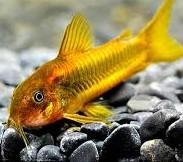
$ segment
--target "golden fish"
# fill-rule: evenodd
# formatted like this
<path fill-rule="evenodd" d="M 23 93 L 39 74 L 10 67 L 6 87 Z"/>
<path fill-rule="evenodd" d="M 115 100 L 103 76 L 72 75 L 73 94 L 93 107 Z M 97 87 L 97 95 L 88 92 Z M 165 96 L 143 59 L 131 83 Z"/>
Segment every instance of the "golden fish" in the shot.
<path fill-rule="evenodd" d="M 70 23 L 67 27 L 62 41 L 58 56 L 53 60 L 50 61 L 43 65 L 38 69 L 15 89 L 10 106 L 10 113 L 7 125 L 16 127 L 23 136 L 23 128 L 31 128 L 43 126 L 65 118 L 82 123 L 101 121 L 106 121 L 106 118 L 110 116 L 111 112 L 103 105 L 92 103 L 93 100 L 146 67 L 152 63 L 164 61 L 172 61 L 183 56 L 183 47 L 168 35 L 168 29 L 171 10 L 174 0 L 165 0 L 161 7 L 150 22 L 134 37 L 130 36 L 130 32 L 126 31 L 112 40 L 104 44 L 97 47 L 93 46 L 92 34 L 87 20 L 82 15 L 75 15 Z M 83 115 L 79 114 L 78 112 L 82 112 Z"/>

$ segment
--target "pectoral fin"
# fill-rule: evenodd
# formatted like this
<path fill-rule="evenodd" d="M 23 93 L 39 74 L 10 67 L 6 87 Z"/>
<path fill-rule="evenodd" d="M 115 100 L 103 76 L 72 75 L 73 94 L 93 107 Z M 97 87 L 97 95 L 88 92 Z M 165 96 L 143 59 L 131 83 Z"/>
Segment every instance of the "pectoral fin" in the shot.
<path fill-rule="evenodd" d="M 91 104 L 87 104 L 84 108 L 82 112 L 86 115 L 90 117 L 93 117 L 98 118 L 102 120 L 105 120 L 112 115 L 112 112 L 107 108 L 109 107 L 103 104 L 97 103 L 89 103 Z"/>
<path fill-rule="evenodd" d="M 72 114 L 64 113 L 64 116 L 62 116 L 66 119 L 68 119 L 79 123 L 86 124 L 84 123 L 100 122 L 98 123 L 102 122 L 106 123 L 108 121 L 103 121 L 99 118 L 91 117 L 86 116 L 77 114 Z"/>

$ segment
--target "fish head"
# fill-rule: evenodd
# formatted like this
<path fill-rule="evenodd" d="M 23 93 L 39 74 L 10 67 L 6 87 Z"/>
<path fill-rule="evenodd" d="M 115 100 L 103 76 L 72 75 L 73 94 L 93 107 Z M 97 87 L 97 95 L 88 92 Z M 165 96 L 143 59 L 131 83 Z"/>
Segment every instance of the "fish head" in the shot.
<path fill-rule="evenodd" d="M 21 83 L 14 91 L 9 108 L 9 116 L 8 123 L 14 123 L 21 126 L 25 128 L 32 128 L 41 127 L 48 124 L 52 123 L 63 118 L 63 110 L 61 106 L 60 100 L 59 93 L 55 87 L 54 84 L 49 84 L 45 78 L 46 77 L 40 76 L 44 74 L 44 72 L 43 72 L 41 75 L 36 73 L 31 76 L 26 80 Z"/>

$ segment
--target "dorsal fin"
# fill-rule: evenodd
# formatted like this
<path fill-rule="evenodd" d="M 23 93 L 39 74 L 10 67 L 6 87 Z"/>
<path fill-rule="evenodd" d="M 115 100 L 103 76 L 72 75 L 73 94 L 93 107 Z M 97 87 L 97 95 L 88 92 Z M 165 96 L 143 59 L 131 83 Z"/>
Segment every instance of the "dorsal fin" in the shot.
<path fill-rule="evenodd" d="M 89 25 L 85 17 L 79 14 L 73 17 L 71 22 L 67 27 L 65 31 L 63 39 L 61 45 L 58 57 L 66 54 L 71 53 L 76 51 L 77 52 L 81 52 L 85 51 L 93 46 L 93 39 L 91 30 Z"/>
<path fill-rule="evenodd" d="M 116 38 L 119 39 L 121 40 L 130 38 L 132 35 L 132 31 L 128 28 L 126 29 L 120 33 L 120 35 Z"/>

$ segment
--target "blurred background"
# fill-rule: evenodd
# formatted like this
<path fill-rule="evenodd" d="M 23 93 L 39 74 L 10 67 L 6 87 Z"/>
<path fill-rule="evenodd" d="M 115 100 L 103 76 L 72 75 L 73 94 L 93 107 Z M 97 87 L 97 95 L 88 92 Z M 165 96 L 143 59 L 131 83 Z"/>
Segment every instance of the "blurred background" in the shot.
<path fill-rule="evenodd" d="M 96 44 L 104 42 L 119 34 L 122 30 L 126 28 L 130 28 L 136 33 L 139 29 L 143 27 L 146 22 L 150 19 L 152 15 L 163 0 L 89 0 L 37 0 L 0 0 L 0 48 L 7 48 L 17 52 L 30 48 L 35 47 L 45 47 L 54 49 L 58 49 L 60 44 L 61 38 L 65 27 L 69 22 L 73 14 L 79 12 L 87 17 L 93 29 L 96 40 Z M 175 37 L 182 41 L 183 41 L 183 0 L 177 0 L 173 15 L 171 31 Z"/>

